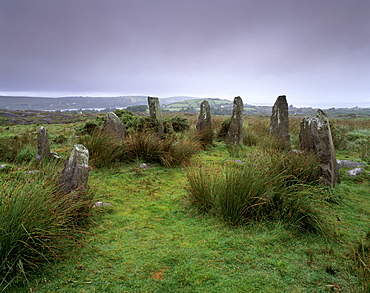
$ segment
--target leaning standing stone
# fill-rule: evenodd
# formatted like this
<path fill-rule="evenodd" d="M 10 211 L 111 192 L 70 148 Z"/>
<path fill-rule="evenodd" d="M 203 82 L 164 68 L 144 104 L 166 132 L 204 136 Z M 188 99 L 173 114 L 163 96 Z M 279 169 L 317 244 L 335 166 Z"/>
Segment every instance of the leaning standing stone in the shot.
<path fill-rule="evenodd" d="M 37 133 L 38 139 L 38 153 L 35 159 L 37 161 L 41 161 L 42 159 L 50 156 L 50 145 L 49 143 L 47 130 L 42 126 L 41 126 Z"/>
<path fill-rule="evenodd" d="M 106 115 L 106 119 L 102 127 L 102 131 L 112 137 L 120 139 L 124 139 L 126 130 L 124 124 L 114 112 L 110 112 Z"/>
<path fill-rule="evenodd" d="M 86 190 L 87 186 L 89 172 L 88 168 L 89 152 L 87 148 L 80 144 L 76 144 L 72 149 L 66 159 L 59 183 L 60 188 L 62 192 L 68 193 L 75 190 L 82 191 Z"/>
<path fill-rule="evenodd" d="M 159 99 L 155 97 L 148 97 L 148 104 L 150 115 L 151 118 L 156 120 L 158 124 L 158 133 L 159 135 L 163 135 L 164 131 L 163 120 L 160 106 L 159 101 Z"/>
<path fill-rule="evenodd" d="M 243 118 L 243 102 L 240 96 L 234 98 L 233 112 L 232 114 L 230 126 L 226 137 L 226 143 L 231 144 L 242 144 L 243 142 L 242 132 Z"/>
<path fill-rule="evenodd" d="M 325 182 L 333 186 L 337 183 L 340 183 L 340 177 L 333 143 L 331 134 L 330 125 L 326 115 L 322 110 L 318 110 L 316 116 L 317 117 L 305 117 L 301 122 L 299 138 L 301 149 L 306 152 L 311 152 L 317 155 L 320 162 L 323 173 L 322 177 Z"/>
<path fill-rule="evenodd" d="M 269 128 L 270 135 L 282 143 L 284 150 L 290 151 L 291 147 L 289 129 L 289 117 L 287 100 L 285 95 L 278 97 L 272 109 L 272 113 L 270 121 L 270 130 Z"/>

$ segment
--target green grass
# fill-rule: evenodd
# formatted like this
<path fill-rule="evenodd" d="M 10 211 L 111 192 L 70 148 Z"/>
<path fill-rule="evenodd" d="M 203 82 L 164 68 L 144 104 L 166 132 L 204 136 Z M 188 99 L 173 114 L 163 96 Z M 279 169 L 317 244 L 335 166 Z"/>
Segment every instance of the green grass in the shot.
<path fill-rule="evenodd" d="M 50 261 L 41 271 L 27 277 L 29 281 L 9 287 L 4 291 L 12 293 L 39 292 L 214 292 L 327 292 L 328 286 L 340 288 L 342 292 L 367 292 L 369 286 L 367 240 L 366 236 L 370 229 L 369 175 L 365 173 L 354 179 L 346 178 L 341 170 L 342 182 L 327 194 L 326 211 L 330 217 L 330 233 L 322 235 L 295 229 L 278 219 L 271 221 L 252 221 L 240 226 L 231 226 L 212 214 L 201 213 L 189 203 L 185 168 L 163 168 L 158 163 L 148 170 L 138 169 L 138 162 L 127 164 L 117 163 L 111 167 L 91 168 L 89 185 L 94 187 L 96 199 L 112 203 L 112 207 L 94 208 L 93 227 L 81 238 L 76 236 L 74 243 L 57 262 Z M 193 165 L 210 166 L 212 173 L 224 165 L 229 166 L 235 164 L 232 160 L 252 151 L 256 152 L 261 145 L 258 141 L 249 144 L 253 146 L 228 151 L 223 143 L 216 143 L 196 156 Z M 49 127 L 49 140 L 62 134 L 69 139 L 63 143 L 55 143 L 52 148 L 64 149 L 77 140 L 72 124 L 68 129 Z M 256 137 L 265 132 L 267 119 L 262 118 L 251 121 L 247 118 L 248 128 Z M 306 178 L 305 168 L 293 168 L 297 178 Z M 0 128 L 0 135 L 14 135 L 13 129 Z M 0 174 L 19 174 L 18 165 Z M 31 127 L 22 126 L 16 129 L 19 134 Z M 275 160 L 277 167 L 289 163 L 289 158 L 284 158 L 279 166 Z M 361 266 L 361 260 L 368 266 Z M 252 157 L 247 155 L 242 160 Z"/>
<path fill-rule="evenodd" d="M 140 170 L 132 165 L 121 165 L 114 168 L 93 169 L 89 184 L 96 185 L 97 199 L 113 203 L 111 207 L 102 208 L 94 218 L 95 226 L 75 248 L 67 259 L 46 270 L 26 286 L 12 288 L 9 292 L 97 292 L 326 292 L 326 285 L 338 285 L 343 292 L 360 292 L 360 280 L 354 268 L 352 248 L 357 237 L 368 229 L 370 203 L 363 190 L 356 190 L 357 183 L 344 181 L 349 186 L 337 190 L 344 195 L 342 205 L 332 205 L 333 212 L 341 219 L 336 224 L 337 235 L 332 238 L 298 232 L 278 223 L 258 223 L 232 228 L 212 216 L 201 214 L 186 204 L 185 174 L 183 169 L 168 169 L 157 166 L 147 170 Z M 202 154 L 200 159 L 211 164 L 228 161 L 227 152 L 221 144 Z M 356 209 L 348 215 L 347 209 Z"/>
<path fill-rule="evenodd" d="M 43 263 L 52 262 L 65 253 L 75 236 L 79 235 L 77 226 L 85 220 L 91 209 L 91 202 L 92 194 L 63 194 L 58 191 L 57 186 L 61 169 L 59 164 L 45 164 L 20 168 L 16 171 L 1 175 L 2 189 L 0 193 L 0 288 L 5 288 L 14 282 L 28 279 L 30 272 L 38 271 Z M 33 167 L 37 167 L 37 171 L 29 171 Z"/>

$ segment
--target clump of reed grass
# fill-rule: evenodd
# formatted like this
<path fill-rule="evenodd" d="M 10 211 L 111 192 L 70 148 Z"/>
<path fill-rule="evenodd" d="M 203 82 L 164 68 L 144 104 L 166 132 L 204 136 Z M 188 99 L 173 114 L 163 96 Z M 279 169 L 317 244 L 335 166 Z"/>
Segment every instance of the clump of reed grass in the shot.
<path fill-rule="evenodd" d="M 122 156 L 123 152 L 122 142 L 120 140 L 112 138 L 112 136 L 99 130 L 95 130 L 91 135 L 86 134 L 79 138 L 78 143 L 83 144 L 89 151 L 90 165 L 94 166 L 98 168 L 109 166 L 119 161 Z"/>
<path fill-rule="evenodd" d="M 202 166 L 189 168 L 187 172 L 188 189 L 188 199 L 190 203 L 202 211 L 210 212 L 232 225 L 236 225 L 252 221 L 263 221 L 268 220 L 284 222 L 289 226 L 297 227 L 306 231 L 323 232 L 325 228 L 325 221 L 320 210 L 327 205 L 322 195 L 323 191 L 318 185 L 317 164 L 307 165 L 307 159 L 293 155 L 290 158 L 288 154 L 279 160 L 276 155 L 267 152 L 265 153 L 248 153 L 243 158 L 244 164 L 230 163 L 220 168 Z M 311 166 L 315 170 L 304 170 Z"/>
<path fill-rule="evenodd" d="M 18 160 L 23 157 L 26 157 L 27 160 L 29 160 L 29 156 L 30 150 L 34 150 L 37 146 L 37 142 L 34 135 L 31 131 L 29 132 L 22 133 L 18 135 L 6 136 L 0 137 L 0 160 L 7 162 L 14 162 Z M 25 156 L 26 152 L 28 154 Z M 21 155 L 18 157 L 19 153 Z"/>
<path fill-rule="evenodd" d="M 201 150 L 201 144 L 196 136 L 180 134 L 169 135 L 163 138 L 159 137 L 157 133 L 149 131 L 137 132 L 130 133 L 124 140 L 114 139 L 111 136 L 100 131 L 96 131 L 93 135 L 87 135 L 83 136 L 79 139 L 79 143 L 83 144 L 89 151 L 92 165 L 99 168 L 110 166 L 119 162 L 132 162 L 137 160 L 149 163 L 158 163 L 164 166 L 169 167 L 188 165 L 192 156 Z"/>
<path fill-rule="evenodd" d="M 364 238 L 357 241 L 353 249 L 353 259 L 362 283 L 362 287 L 360 292 L 369 292 L 370 290 L 370 232 L 368 232 Z"/>
<path fill-rule="evenodd" d="M 123 152 L 126 157 L 121 159 L 126 160 L 138 160 L 153 163 L 159 163 L 167 167 L 171 167 L 185 165 L 189 164 L 191 156 L 200 151 L 201 145 L 197 138 L 185 134 L 181 135 L 169 136 L 165 138 L 158 137 L 158 134 L 151 132 L 136 132 L 126 138 L 123 144 Z"/>
<path fill-rule="evenodd" d="M 38 270 L 43 263 L 53 261 L 61 256 L 74 241 L 77 233 L 81 228 L 80 224 L 84 222 L 91 210 L 93 194 L 88 192 L 83 194 L 63 194 L 59 192 L 57 187 L 61 166 L 55 164 L 40 164 L 38 172 L 24 173 L 25 172 L 9 173 L 3 177 L 2 188 L 0 195 L 0 287 L 6 288 L 14 282 L 27 280 L 29 273 Z"/>

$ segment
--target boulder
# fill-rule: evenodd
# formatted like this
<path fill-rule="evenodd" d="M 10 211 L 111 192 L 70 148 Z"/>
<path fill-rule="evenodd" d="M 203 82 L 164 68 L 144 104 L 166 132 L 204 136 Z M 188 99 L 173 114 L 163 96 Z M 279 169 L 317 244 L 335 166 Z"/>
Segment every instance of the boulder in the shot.
<path fill-rule="evenodd" d="M 340 169 L 345 168 L 353 168 L 362 167 L 366 167 L 366 165 L 365 164 L 361 162 L 357 162 L 346 160 L 341 160 L 337 159 L 338 168 Z"/>
<path fill-rule="evenodd" d="M 80 191 L 86 190 L 87 186 L 89 173 L 88 164 L 89 156 L 89 152 L 87 148 L 80 144 L 75 144 L 66 159 L 64 167 L 59 181 L 59 185 L 61 192 L 68 193 L 75 190 Z"/>
<path fill-rule="evenodd" d="M 226 136 L 226 143 L 230 144 L 234 144 L 234 145 L 243 143 L 243 133 L 242 129 L 243 123 L 243 102 L 240 96 L 234 98 L 233 110 L 231 120 L 230 126 L 228 132 Z"/>
<path fill-rule="evenodd" d="M 356 168 L 354 169 L 348 170 L 347 169 L 346 174 L 351 177 L 355 177 L 363 173 L 364 172 L 364 168 Z"/>
<path fill-rule="evenodd" d="M 329 123 L 327 116 L 320 108 L 317 112 L 315 117 L 305 117 L 302 121 L 300 127 L 299 139 L 302 151 L 316 154 L 321 164 L 322 176 L 322 180 L 333 187 L 336 183 L 340 183 L 340 179 L 338 167 Z"/>

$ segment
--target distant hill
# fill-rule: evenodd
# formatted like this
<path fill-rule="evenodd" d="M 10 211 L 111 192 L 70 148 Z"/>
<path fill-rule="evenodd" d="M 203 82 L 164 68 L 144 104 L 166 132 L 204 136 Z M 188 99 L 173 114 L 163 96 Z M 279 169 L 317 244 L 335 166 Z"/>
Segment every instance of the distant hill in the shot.
<path fill-rule="evenodd" d="M 61 110 L 84 109 L 94 109 L 117 108 L 125 108 L 129 106 L 142 105 L 147 105 L 147 100 L 148 96 L 130 96 L 108 97 L 87 97 L 77 96 L 53 98 L 43 97 L 10 96 L 0 96 L 0 108 L 4 109 L 23 110 Z M 191 99 L 191 97 L 179 97 L 164 98 L 160 99 L 161 104 L 173 103 L 187 99 Z"/>
<path fill-rule="evenodd" d="M 232 110 L 233 104 L 233 102 L 229 100 L 213 99 L 190 99 L 188 100 L 178 101 L 170 104 L 164 105 L 162 106 L 164 111 L 188 112 L 198 112 L 200 109 L 200 105 L 202 101 L 207 100 L 213 112 L 216 114 L 214 111 L 219 110 L 221 116 L 223 111 L 228 113 Z"/>
<path fill-rule="evenodd" d="M 100 110 L 114 108 L 116 109 L 139 105 L 147 105 L 147 96 L 130 96 L 108 97 L 81 97 L 83 96 L 51 98 L 16 96 L 0 96 L 0 109 L 9 110 L 36 110 L 40 111 L 65 110 L 94 109 Z M 233 102 L 229 100 L 217 99 L 204 99 L 185 96 L 173 96 L 175 97 L 159 98 L 164 112 L 184 112 L 197 113 L 200 109 L 200 104 L 203 100 L 207 100 L 210 105 L 212 114 L 219 115 L 231 115 L 233 106 Z M 366 117 L 370 116 L 370 108 L 363 108 L 355 107 L 353 108 L 335 108 L 323 109 L 329 116 L 340 117 Z M 271 115 L 271 106 L 252 105 L 244 104 L 244 114 L 249 115 Z M 309 115 L 314 115 L 317 108 L 305 107 L 293 107 L 292 105 L 288 107 L 290 115 L 300 116 Z"/>

